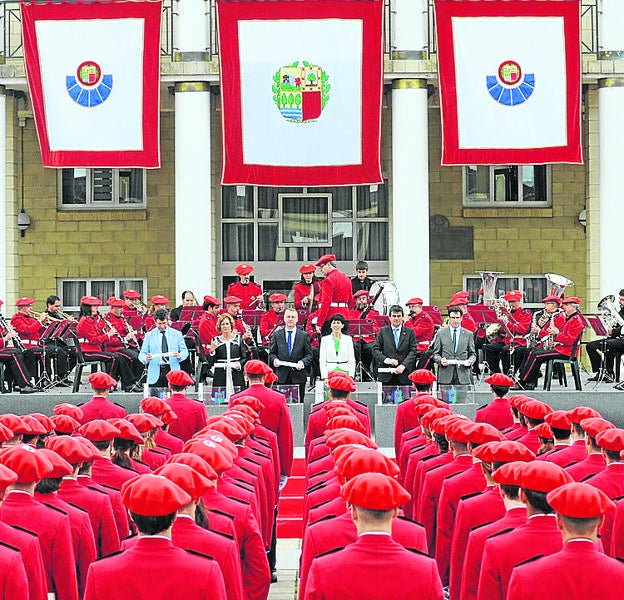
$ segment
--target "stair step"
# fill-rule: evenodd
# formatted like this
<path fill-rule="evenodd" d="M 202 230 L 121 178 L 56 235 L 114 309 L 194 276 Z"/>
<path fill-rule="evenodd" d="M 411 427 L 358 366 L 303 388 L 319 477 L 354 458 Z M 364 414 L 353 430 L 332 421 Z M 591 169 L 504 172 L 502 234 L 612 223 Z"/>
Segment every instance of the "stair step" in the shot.
<path fill-rule="evenodd" d="M 291 476 L 304 476 L 306 469 L 306 464 L 305 459 L 301 458 L 295 458 L 293 461 L 291 471 Z"/>
<path fill-rule="evenodd" d="M 303 500 L 303 496 L 297 496 L 295 497 L 281 497 L 278 506 L 278 515 L 291 518 L 302 518 L 304 501 Z"/>
<path fill-rule="evenodd" d="M 287 519 L 278 518 L 277 525 L 277 538 L 302 538 L 304 529 L 302 519 Z"/>
<path fill-rule="evenodd" d="M 289 496 L 299 496 L 304 494 L 305 488 L 305 478 L 301 476 L 291 476 L 288 480 L 287 484 L 281 492 L 280 497 Z"/>

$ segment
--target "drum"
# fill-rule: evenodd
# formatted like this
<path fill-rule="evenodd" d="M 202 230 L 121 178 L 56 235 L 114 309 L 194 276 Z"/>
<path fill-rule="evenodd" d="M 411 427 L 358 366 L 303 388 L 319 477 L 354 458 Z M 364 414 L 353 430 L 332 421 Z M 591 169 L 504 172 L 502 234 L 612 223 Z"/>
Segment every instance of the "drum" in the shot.
<path fill-rule="evenodd" d="M 369 291 L 369 295 L 372 299 L 376 296 L 381 288 L 381 292 L 374 304 L 373 307 L 379 314 L 387 316 L 389 313 L 389 308 L 394 305 L 400 305 L 400 296 L 396 284 L 392 281 L 378 281 L 374 282 Z"/>

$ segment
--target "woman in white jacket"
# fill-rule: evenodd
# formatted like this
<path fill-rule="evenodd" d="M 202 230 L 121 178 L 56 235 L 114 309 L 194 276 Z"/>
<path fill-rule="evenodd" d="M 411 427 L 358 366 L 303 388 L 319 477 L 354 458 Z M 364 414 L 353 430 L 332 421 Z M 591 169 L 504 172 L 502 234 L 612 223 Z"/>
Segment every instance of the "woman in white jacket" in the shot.
<path fill-rule="evenodd" d="M 321 379 L 326 380 L 329 371 L 339 370 L 348 373 L 352 378 L 355 374 L 355 358 L 352 338 L 342 333 L 345 326 L 345 318 L 340 314 L 336 314 L 331 317 L 331 334 L 321 338 L 319 357 Z"/>

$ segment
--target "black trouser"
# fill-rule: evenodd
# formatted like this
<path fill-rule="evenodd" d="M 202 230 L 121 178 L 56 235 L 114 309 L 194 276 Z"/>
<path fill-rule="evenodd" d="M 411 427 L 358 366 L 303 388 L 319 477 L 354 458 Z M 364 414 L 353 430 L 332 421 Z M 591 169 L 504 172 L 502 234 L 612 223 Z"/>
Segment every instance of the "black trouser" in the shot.
<path fill-rule="evenodd" d="M 372 372 L 372 364 L 373 354 L 372 352 L 373 342 L 367 342 L 363 340 L 358 340 L 353 342 L 354 346 L 354 352 L 356 364 L 361 363 L 362 369 L 362 381 L 373 381 Z"/>
<path fill-rule="evenodd" d="M 45 370 L 48 375 L 52 375 L 52 359 L 56 359 L 56 369 L 55 374 L 58 378 L 63 379 L 66 377 L 76 364 L 75 356 L 70 353 L 67 347 L 53 342 L 47 342 L 45 345 L 44 360 L 45 358 Z"/>
<path fill-rule="evenodd" d="M 624 338 L 605 338 L 600 340 L 596 340 L 588 343 L 586 347 L 587 354 L 591 364 L 592 371 L 597 372 L 602 368 L 606 370 L 609 374 L 614 374 L 614 362 L 617 354 L 624 354 Z"/>
<path fill-rule="evenodd" d="M 5 348 L 0 351 L 0 362 L 4 364 L 9 370 L 9 376 L 5 375 L 5 379 L 8 381 L 12 381 L 20 387 L 24 387 L 30 385 L 30 379 L 31 375 L 29 370 L 26 365 L 23 354 L 19 349 L 13 348 Z"/>
<path fill-rule="evenodd" d="M 520 375 L 520 380 L 524 383 L 536 384 L 540 370 L 542 365 L 550 360 L 558 358 L 568 358 L 567 356 L 560 353 L 555 350 L 545 349 L 541 349 L 537 348 L 530 351 L 526 359 Z"/>

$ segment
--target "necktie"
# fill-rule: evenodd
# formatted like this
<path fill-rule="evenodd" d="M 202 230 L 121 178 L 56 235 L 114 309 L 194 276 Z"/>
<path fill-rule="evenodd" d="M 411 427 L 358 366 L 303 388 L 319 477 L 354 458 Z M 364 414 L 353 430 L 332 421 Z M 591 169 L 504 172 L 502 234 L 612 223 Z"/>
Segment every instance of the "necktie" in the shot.
<path fill-rule="evenodd" d="M 168 344 L 165 331 L 162 332 L 161 352 L 164 354 L 168 353 L 169 349 L 168 348 Z M 168 363 L 168 358 L 164 357 L 163 359 L 163 363 Z"/>
<path fill-rule="evenodd" d="M 287 341 L 289 354 L 293 353 L 292 352 L 292 331 L 290 330 L 286 333 L 288 333 L 288 336 Z"/>
<path fill-rule="evenodd" d="M 398 348 L 399 342 L 399 334 L 400 330 L 399 328 L 395 328 L 394 331 L 394 335 L 395 347 Z"/>
<path fill-rule="evenodd" d="M 453 347 L 454 351 L 457 351 L 457 328 L 453 328 Z"/>

